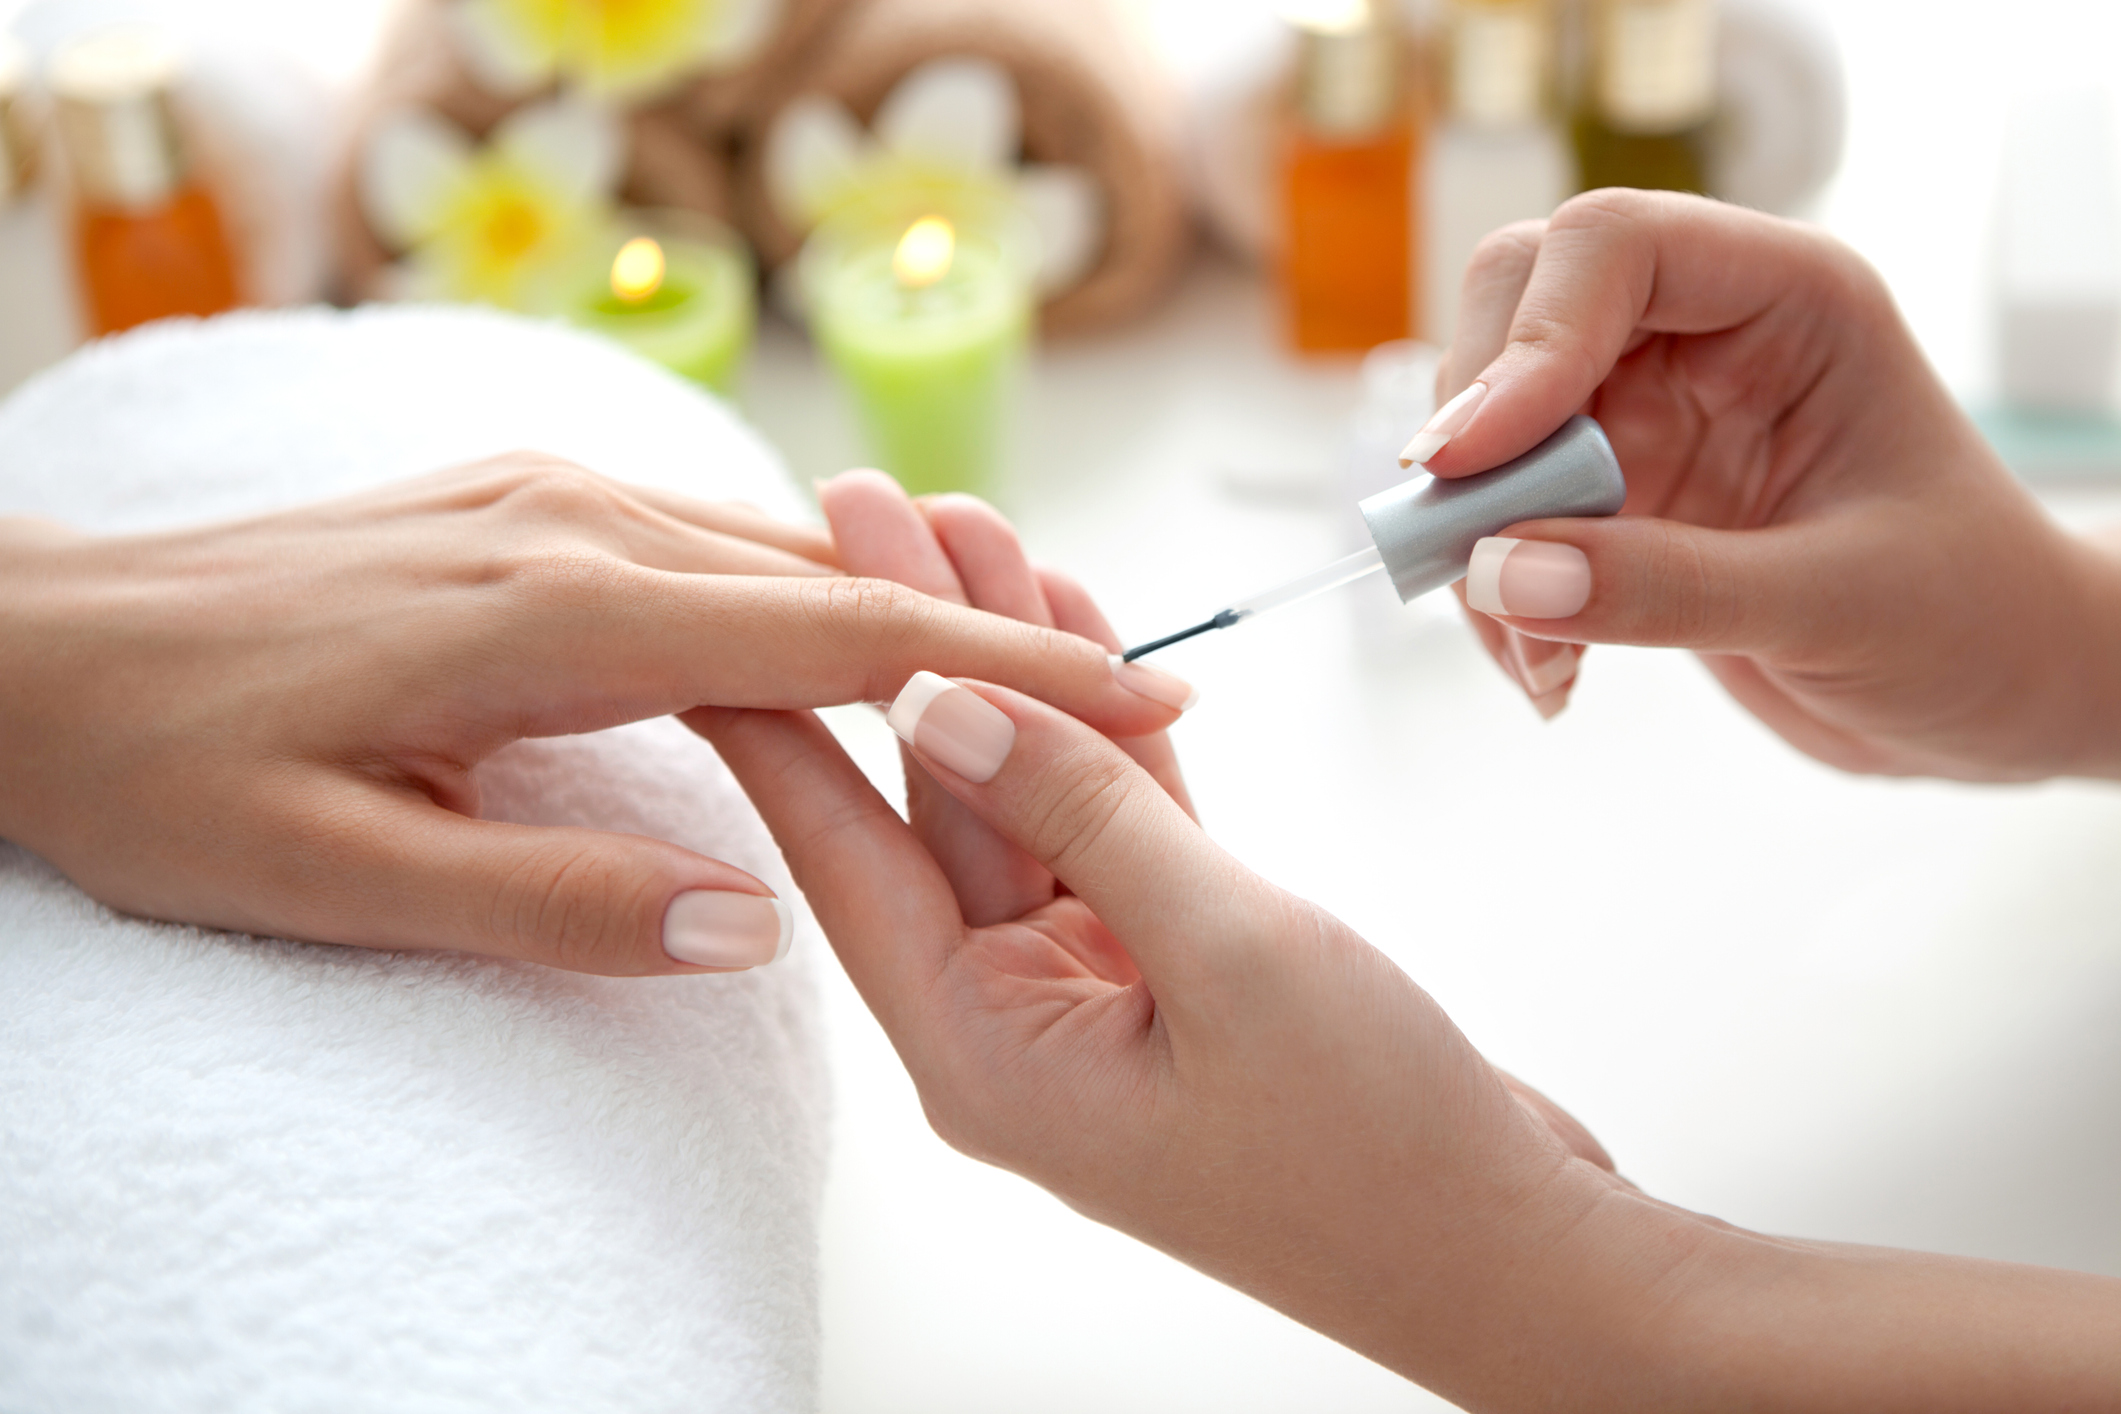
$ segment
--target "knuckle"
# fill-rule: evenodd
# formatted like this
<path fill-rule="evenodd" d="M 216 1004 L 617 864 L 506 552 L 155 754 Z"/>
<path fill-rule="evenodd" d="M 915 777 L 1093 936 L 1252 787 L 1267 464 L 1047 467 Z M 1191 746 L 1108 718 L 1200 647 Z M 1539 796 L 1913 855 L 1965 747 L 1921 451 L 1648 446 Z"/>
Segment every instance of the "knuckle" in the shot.
<path fill-rule="evenodd" d="M 1028 823 L 1033 855 L 1048 861 L 1054 872 L 1065 875 L 1104 854 L 1109 837 L 1124 825 L 1131 813 L 1131 781 L 1124 757 L 1078 745 L 1062 751 L 1047 767 L 1035 796 L 1042 803 Z"/>
<path fill-rule="evenodd" d="M 1596 189 L 1571 198 L 1555 210 L 1548 222 L 1549 232 L 1605 231 L 1626 230 L 1654 220 L 1668 210 L 1672 200 L 1668 195 L 1629 188 L 1614 187 Z"/>
<path fill-rule="evenodd" d="M 1707 644 L 1725 641 L 1736 627 L 1741 607 L 1730 583 L 1712 570 L 1698 541 L 1669 527 L 1659 527 L 1659 550 L 1654 559 L 1656 581 L 1648 586 L 1640 601 L 1664 606 L 1668 617 L 1661 636 L 1677 644 Z"/>
<path fill-rule="evenodd" d="M 934 600 L 906 586 L 888 580 L 856 577 L 821 578 L 806 587 L 805 603 L 810 607 L 813 628 L 833 652 L 850 660 L 871 662 L 876 677 L 866 686 L 868 696 L 879 699 L 896 691 L 906 673 L 901 669 L 933 640 L 937 606 Z"/>
<path fill-rule="evenodd" d="M 496 895 L 491 929 L 500 951 L 532 956 L 571 971 L 606 974 L 639 970 L 633 955 L 643 901 L 639 884 L 629 882 L 617 863 L 592 851 L 555 843 L 527 853 L 503 881 Z"/>
<path fill-rule="evenodd" d="M 1521 221 L 1492 230 L 1479 241 L 1467 265 L 1466 280 L 1469 285 L 1486 285 L 1501 280 L 1513 280 L 1532 265 L 1537 255 L 1548 224 L 1544 221 Z"/>
<path fill-rule="evenodd" d="M 590 545 L 565 543 L 528 546 L 499 565 L 496 577 L 506 579 L 526 609 L 543 615 L 573 609 L 601 612 L 621 607 L 628 596 L 628 586 L 637 569 L 628 562 Z"/>
<path fill-rule="evenodd" d="M 508 491 L 502 502 L 512 511 L 540 519 L 574 522 L 596 519 L 620 508 L 627 498 L 616 484 L 578 465 L 558 458 L 523 453 L 519 462 L 510 468 Z"/>

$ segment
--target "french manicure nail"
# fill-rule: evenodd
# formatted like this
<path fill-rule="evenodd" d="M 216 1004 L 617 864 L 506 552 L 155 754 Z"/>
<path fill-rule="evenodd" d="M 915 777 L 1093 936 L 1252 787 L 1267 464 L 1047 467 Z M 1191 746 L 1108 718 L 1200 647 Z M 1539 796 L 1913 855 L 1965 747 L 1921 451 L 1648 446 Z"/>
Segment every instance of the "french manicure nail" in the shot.
<path fill-rule="evenodd" d="M 693 890 L 678 894 L 667 907 L 663 925 L 663 945 L 667 954 L 678 961 L 695 965 L 725 968 L 748 968 L 780 961 L 788 952 L 795 929 L 791 906 L 777 898 L 723 890 Z"/>
<path fill-rule="evenodd" d="M 1569 618 L 1582 610 L 1590 597 L 1592 580 L 1588 557 L 1574 546 L 1553 542 L 1529 541 L 1504 537 L 1486 537 L 1475 543 L 1466 578 L 1466 603 L 1479 612 L 1543 619 Z"/>
<path fill-rule="evenodd" d="M 1127 662 L 1118 654 L 1108 655 L 1113 675 L 1120 685 L 1127 690 L 1182 712 L 1188 711 L 1198 703 L 1200 696 L 1198 689 L 1176 676 L 1144 664 Z"/>
<path fill-rule="evenodd" d="M 886 721 L 895 733 L 917 751 L 972 783 L 986 783 L 999 771 L 1014 744 L 1015 728 L 1008 716 L 979 696 L 934 673 L 921 670 L 910 679 L 887 711 Z"/>
<path fill-rule="evenodd" d="M 1469 422 L 1489 390 L 1485 382 L 1475 382 L 1440 407 L 1404 448 L 1399 458 L 1402 467 L 1425 464 L 1439 451 Z"/>
<path fill-rule="evenodd" d="M 1529 695 L 1536 700 L 1557 692 L 1568 685 L 1575 676 L 1580 657 L 1580 650 L 1572 645 L 1562 645 L 1555 651 L 1537 662 L 1531 661 L 1529 654 L 1522 655 L 1524 685 Z"/>

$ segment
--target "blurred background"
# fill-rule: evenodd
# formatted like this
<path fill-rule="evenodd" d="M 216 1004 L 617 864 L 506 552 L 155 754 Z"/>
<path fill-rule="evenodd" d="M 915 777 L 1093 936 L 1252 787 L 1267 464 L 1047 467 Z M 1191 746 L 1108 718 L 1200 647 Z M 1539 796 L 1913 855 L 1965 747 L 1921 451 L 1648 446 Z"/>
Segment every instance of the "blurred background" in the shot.
<path fill-rule="evenodd" d="M 0 0 L 0 391 L 96 338 L 158 318 L 331 300 L 472 299 L 591 329 L 728 398 L 777 445 L 797 480 L 879 463 L 917 489 L 973 488 L 1013 514 L 1034 554 L 1085 579 L 1130 642 L 1161 634 L 1357 545 L 1353 501 L 1400 478 L 1392 456 L 1424 418 L 1463 263 L 1481 233 L 1599 184 L 1691 189 L 1823 225 L 1878 266 L 1940 375 L 2056 515 L 2078 524 L 2121 516 L 2121 9 L 2100 0 L 1435 0 L 1403 8 L 1351 0 L 779 0 L 551 0 Z M 2121 1272 L 2121 796 L 2088 784 L 1992 789 L 1840 777 L 1782 746 L 1684 656 L 1597 648 L 1565 715 L 1545 725 L 1486 661 L 1448 602 L 1401 607 L 1375 580 L 1162 658 L 1205 692 L 1177 735 L 1208 827 L 1257 870 L 1329 906 L 1394 956 L 1493 1058 L 1573 1109 L 1649 1192 L 1755 1228 Z M 827 1410 L 1415 1410 L 1444 1406 L 1365 1361 L 937 1142 L 881 1032 L 828 967 L 838 1113 L 824 1240 Z M 894 744 L 874 714 L 845 708 L 832 725 L 886 790 L 898 792 Z"/>

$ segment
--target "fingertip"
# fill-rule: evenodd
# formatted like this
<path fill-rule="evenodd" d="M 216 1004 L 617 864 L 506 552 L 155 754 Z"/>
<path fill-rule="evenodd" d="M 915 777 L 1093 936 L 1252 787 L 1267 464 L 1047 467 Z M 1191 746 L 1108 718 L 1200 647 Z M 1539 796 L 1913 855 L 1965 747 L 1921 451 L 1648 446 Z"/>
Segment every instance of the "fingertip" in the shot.
<path fill-rule="evenodd" d="M 786 902 L 774 896 L 723 888 L 696 888 L 679 892 L 666 907 L 662 925 L 662 948 L 671 959 L 682 964 L 724 971 L 749 969 L 770 964 L 786 956 L 793 938 L 793 911 Z"/>
<path fill-rule="evenodd" d="M 1107 660 L 1116 680 L 1126 690 L 1183 714 L 1198 704 L 1201 695 L 1198 688 L 1175 675 L 1139 662 L 1128 662 L 1118 653 L 1110 653 Z"/>
<path fill-rule="evenodd" d="M 778 962 L 786 958 L 791 950 L 795 932 L 795 915 L 793 907 L 786 901 L 776 896 L 768 896 L 778 914 L 780 927 L 778 942 L 770 962 Z"/>

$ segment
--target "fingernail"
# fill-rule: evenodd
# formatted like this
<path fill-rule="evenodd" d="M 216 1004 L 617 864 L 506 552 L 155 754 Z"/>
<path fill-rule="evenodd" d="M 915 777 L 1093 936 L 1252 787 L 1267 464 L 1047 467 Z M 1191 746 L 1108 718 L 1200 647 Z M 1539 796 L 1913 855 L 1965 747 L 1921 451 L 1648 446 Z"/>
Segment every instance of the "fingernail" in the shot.
<path fill-rule="evenodd" d="M 1521 649 L 1519 659 L 1523 684 L 1527 692 L 1535 701 L 1567 687 L 1576 675 L 1581 650 L 1572 645 L 1556 645 L 1554 651 L 1534 661 L 1529 651 Z"/>
<path fill-rule="evenodd" d="M 1545 695 L 1532 698 L 1532 704 L 1543 720 L 1550 721 L 1566 707 L 1569 694 L 1566 688 Z"/>
<path fill-rule="evenodd" d="M 1126 662 L 1120 655 L 1114 654 L 1107 656 L 1115 679 L 1125 689 L 1182 712 L 1188 711 L 1198 703 L 1200 696 L 1198 689 L 1176 676 L 1143 664 Z"/>
<path fill-rule="evenodd" d="M 911 678 L 887 711 L 886 721 L 895 733 L 920 753 L 972 783 L 986 783 L 998 772 L 1013 746 L 1015 727 L 1006 715 L 978 695 L 932 672 L 920 671 Z"/>
<path fill-rule="evenodd" d="M 663 947 L 674 960 L 695 965 L 726 968 L 749 968 L 778 961 L 786 955 L 793 937 L 794 919 L 791 907 L 778 898 L 721 890 L 694 890 L 678 894 L 668 906 L 663 923 Z"/>
<path fill-rule="evenodd" d="M 1553 542 L 1528 541 L 1504 537 L 1486 537 L 1475 543 L 1466 578 L 1466 603 L 1480 612 L 1550 620 L 1573 616 L 1582 610 L 1591 594 L 1592 582 L 1588 557 L 1574 546 Z"/>
<path fill-rule="evenodd" d="M 1488 392 L 1488 386 L 1483 382 L 1475 382 L 1440 407 L 1404 448 L 1399 459 L 1402 467 L 1424 464 L 1448 443 L 1467 424 Z"/>

